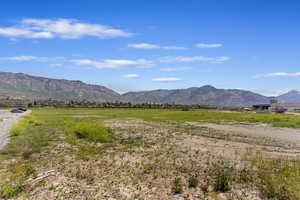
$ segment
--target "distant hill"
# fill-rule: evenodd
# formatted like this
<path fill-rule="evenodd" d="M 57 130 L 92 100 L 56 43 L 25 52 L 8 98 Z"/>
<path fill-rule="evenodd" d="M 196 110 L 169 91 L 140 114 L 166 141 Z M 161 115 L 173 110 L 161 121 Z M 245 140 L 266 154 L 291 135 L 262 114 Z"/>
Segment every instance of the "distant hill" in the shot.
<path fill-rule="evenodd" d="M 98 85 L 93 85 L 84 83 L 80 81 L 76 81 L 59 79 L 55 79 L 47 78 L 32 76 L 21 73 L 0 72 L 0 94 L 10 96 L 16 97 L 37 98 L 50 98 L 64 100 L 82 100 L 84 99 L 102 102 L 105 101 L 113 101 L 120 100 L 120 95 L 114 91 L 105 87 Z"/>
<path fill-rule="evenodd" d="M 129 92 L 122 95 L 124 101 L 130 101 L 134 103 L 149 102 L 167 103 L 186 104 L 198 104 L 220 106 L 231 106 L 235 107 L 244 106 L 249 106 L 254 104 L 263 103 L 269 103 L 270 99 L 268 97 L 248 91 L 235 89 L 218 89 L 209 85 L 201 87 L 194 87 L 186 89 L 166 90 L 160 90 L 137 92 Z"/>
<path fill-rule="evenodd" d="M 279 96 L 278 95 L 278 100 L 281 102 L 289 102 L 293 103 L 296 102 L 300 102 L 300 91 L 296 90 L 292 90 L 288 92 Z"/>

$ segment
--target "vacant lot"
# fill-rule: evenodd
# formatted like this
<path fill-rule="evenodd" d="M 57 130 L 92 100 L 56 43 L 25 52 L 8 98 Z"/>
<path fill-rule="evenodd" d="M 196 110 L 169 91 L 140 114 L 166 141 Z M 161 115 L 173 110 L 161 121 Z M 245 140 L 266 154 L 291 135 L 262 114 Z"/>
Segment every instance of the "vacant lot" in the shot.
<path fill-rule="evenodd" d="M 202 111 L 141 110 L 111 109 L 43 109 L 34 111 L 11 129 L 11 142 L 0 153 L 0 197 L 6 199 L 147 199 L 191 199 L 238 199 L 259 200 L 263 199 L 296 200 L 300 199 L 300 148 L 293 140 L 299 139 L 299 131 L 291 128 L 300 128 L 300 117 L 283 115 L 230 113 Z M 288 139 L 291 135 L 294 139 L 283 140 L 286 129 Z M 257 130 L 255 135 L 251 128 Z"/>

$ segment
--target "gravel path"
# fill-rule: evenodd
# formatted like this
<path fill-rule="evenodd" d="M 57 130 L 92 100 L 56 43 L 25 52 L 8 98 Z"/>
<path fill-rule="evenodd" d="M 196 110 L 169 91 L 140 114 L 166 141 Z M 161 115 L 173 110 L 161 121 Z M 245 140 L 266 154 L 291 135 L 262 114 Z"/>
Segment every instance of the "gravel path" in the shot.
<path fill-rule="evenodd" d="M 16 113 L 12 113 L 8 110 L 0 110 L 0 149 L 2 149 L 9 141 L 9 129 L 11 126 L 13 124 L 17 122 L 19 118 L 25 115 L 30 113 L 32 111 L 27 111 L 23 113 L 18 114 Z"/>
<path fill-rule="evenodd" d="M 199 126 L 206 127 L 221 131 L 229 134 L 232 133 L 238 134 L 246 136 L 259 137 L 264 137 L 274 139 L 283 142 L 295 145 L 299 147 L 300 147 L 300 129 L 286 128 L 273 127 L 269 125 L 265 124 L 257 125 L 234 125 L 205 123 L 191 122 L 188 124 Z"/>

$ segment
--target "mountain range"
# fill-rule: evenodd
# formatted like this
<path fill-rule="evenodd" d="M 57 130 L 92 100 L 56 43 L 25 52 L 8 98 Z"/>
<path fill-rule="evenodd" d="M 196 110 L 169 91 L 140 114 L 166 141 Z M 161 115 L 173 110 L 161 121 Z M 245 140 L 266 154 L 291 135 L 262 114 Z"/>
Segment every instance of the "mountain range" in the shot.
<path fill-rule="evenodd" d="M 74 81 L 59 79 L 54 79 L 41 77 L 31 76 L 26 74 L 20 73 L 0 72 L 0 94 L 8 96 L 16 97 L 33 98 L 50 98 L 62 100 L 81 100 L 85 99 L 93 101 L 97 101 L 101 102 L 106 101 L 115 101 L 120 99 L 120 94 L 112 90 L 102 86 L 98 85 L 93 85 L 84 83 L 81 81 Z"/>
<path fill-rule="evenodd" d="M 98 85 L 87 84 L 81 81 L 73 80 L 56 79 L 33 76 L 21 73 L 0 72 L 0 95 L 21 98 L 30 98 L 35 99 L 40 98 L 44 99 L 49 98 L 61 100 L 85 100 L 101 102 L 110 101 L 123 101 L 135 103 L 151 102 L 158 103 L 194 104 L 210 105 L 217 106 L 232 106 L 236 107 L 245 106 L 262 103 L 269 103 L 270 98 L 250 91 L 235 89 L 218 89 L 212 86 L 208 85 L 200 87 L 194 87 L 185 89 L 163 90 L 159 90 L 135 92 L 129 92 L 122 95 L 106 87 Z M 291 91 L 278 97 L 278 100 L 286 102 L 300 102 L 300 91 Z"/>
<path fill-rule="evenodd" d="M 288 92 L 279 96 L 278 97 L 279 101 L 284 102 L 289 102 L 293 103 L 300 102 L 300 91 L 294 90 L 292 90 Z"/>
<path fill-rule="evenodd" d="M 130 101 L 134 103 L 143 102 L 150 102 L 171 103 L 173 102 L 177 104 L 197 104 L 219 106 L 238 106 L 236 107 L 245 106 L 261 103 L 267 103 L 270 101 L 268 97 L 248 91 L 243 90 L 231 89 L 226 90 L 224 89 L 218 89 L 209 85 L 199 87 L 194 87 L 186 89 L 164 90 L 159 90 L 140 92 L 132 92 L 126 93 L 122 95 L 125 101 Z"/>

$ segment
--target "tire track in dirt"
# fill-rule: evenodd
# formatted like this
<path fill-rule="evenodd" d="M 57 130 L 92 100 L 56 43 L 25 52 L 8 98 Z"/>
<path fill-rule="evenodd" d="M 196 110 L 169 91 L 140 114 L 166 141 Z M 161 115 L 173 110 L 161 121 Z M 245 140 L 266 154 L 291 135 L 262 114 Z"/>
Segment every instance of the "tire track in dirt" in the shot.
<path fill-rule="evenodd" d="M 210 128 L 221 131 L 225 133 L 232 134 L 232 133 L 246 136 L 255 137 L 263 137 L 272 139 L 283 142 L 287 144 L 291 144 L 300 148 L 300 130 L 298 129 L 289 128 L 273 127 L 271 125 L 263 124 L 252 125 L 232 124 L 217 124 L 207 123 L 189 122 L 190 126 L 191 125 Z"/>

